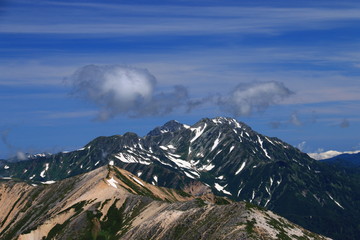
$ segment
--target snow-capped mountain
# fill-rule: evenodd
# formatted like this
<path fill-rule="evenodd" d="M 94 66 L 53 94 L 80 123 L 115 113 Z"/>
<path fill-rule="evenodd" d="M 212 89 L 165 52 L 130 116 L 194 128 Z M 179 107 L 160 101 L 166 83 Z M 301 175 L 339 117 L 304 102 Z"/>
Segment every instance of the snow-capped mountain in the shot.
<path fill-rule="evenodd" d="M 346 151 L 342 152 L 333 150 L 330 150 L 328 151 L 316 153 L 308 153 L 308 155 L 314 159 L 318 160 L 322 160 L 332 158 L 340 155 L 347 154 L 355 154 L 360 153 L 360 150 L 356 151 Z"/>
<path fill-rule="evenodd" d="M 158 187 L 144 181 L 127 171 L 114 166 L 110 165 L 101 167 L 87 173 L 62 180 L 50 186 L 46 185 L 33 186 L 23 182 L 13 181 L 0 182 L 0 239 L 6 240 L 15 239 L 92 239 L 96 240 L 105 239 L 155 239 L 162 240 L 225 239 L 288 239 L 292 238 L 324 240 L 329 239 L 306 230 L 271 212 L 245 202 L 232 202 L 228 199 L 215 196 L 210 193 L 194 196 L 189 192 Z M 192 190 L 201 186 L 197 184 Z"/>
<path fill-rule="evenodd" d="M 190 183 L 200 182 L 209 186 L 215 194 L 226 196 L 235 200 L 245 200 L 272 210 L 309 229 L 337 239 L 351 239 L 360 233 L 357 224 L 360 220 L 360 212 L 358 199 L 360 195 L 359 184 L 353 181 L 344 173 L 315 161 L 306 154 L 279 139 L 266 136 L 258 133 L 245 124 L 234 119 L 221 117 L 212 119 L 203 119 L 191 126 L 184 125 L 175 121 L 171 121 L 151 131 L 144 138 L 132 133 L 107 137 L 98 137 L 79 150 L 67 153 L 60 153 L 49 156 L 40 156 L 35 159 L 22 162 L 8 164 L 0 170 L 0 176 L 17 178 L 46 183 L 55 181 L 87 172 L 104 165 L 111 163 L 128 171 L 153 185 L 174 188 L 182 189 Z"/>

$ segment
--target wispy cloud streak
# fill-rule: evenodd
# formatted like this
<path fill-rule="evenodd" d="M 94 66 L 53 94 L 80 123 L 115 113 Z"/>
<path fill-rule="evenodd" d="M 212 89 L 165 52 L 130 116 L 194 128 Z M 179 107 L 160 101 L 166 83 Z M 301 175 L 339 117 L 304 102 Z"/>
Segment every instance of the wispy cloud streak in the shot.
<path fill-rule="evenodd" d="M 181 6 L 117 5 L 89 3 L 75 3 L 57 2 L 62 6 L 74 9 L 73 16 L 70 12 L 66 18 L 57 14 L 56 5 L 45 5 L 45 14 L 43 8 L 39 9 L 38 15 L 54 15 L 48 23 L 41 22 L 29 15 L 24 14 L 23 19 L 26 24 L 13 22 L 11 16 L 2 25 L 0 33 L 23 33 L 52 34 L 108 34 L 131 35 L 149 35 L 162 34 L 191 35 L 239 33 L 261 33 L 270 34 L 308 29 L 329 29 L 348 24 L 348 21 L 360 21 L 360 8 L 318 8 L 314 7 L 302 8 L 247 7 L 241 7 L 235 6 L 231 7 Z M 113 16 L 110 22 L 108 17 L 109 13 Z M 73 7 L 78 7 L 81 9 L 76 11 Z"/>

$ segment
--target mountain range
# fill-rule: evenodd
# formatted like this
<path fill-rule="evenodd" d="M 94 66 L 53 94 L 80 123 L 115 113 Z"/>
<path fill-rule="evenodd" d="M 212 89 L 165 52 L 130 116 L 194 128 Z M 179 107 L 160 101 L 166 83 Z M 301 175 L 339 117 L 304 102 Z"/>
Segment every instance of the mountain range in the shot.
<path fill-rule="evenodd" d="M 348 154 L 342 154 L 329 158 L 321 160 L 330 164 L 336 164 L 344 166 L 351 168 L 360 168 L 360 153 L 355 153 L 351 154 L 347 153 Z"/>
<path fill-rule="evenodd" d="M 1 223 L 0 230 L 1 239 L 138 239 L 291 239 L 328 239 L 322 236 L 310 232 L 277 215 L 248 203 L 242 202 L 233 202 L 226 198 L 218 197 L 206 191 L 200 194 L 207 186 L 197 184 L 188 187 L 188 193 L 183 191 L 155 186 L 144 181 L 127 171 L 114 166 L 110 164 L 96 169 L 84 174 L 69 178 L 50 185 L 40 185 L 36 186 L 16 181 L 0 182 L 0 191 L 1 195 L 0 204 L 2 210 L 0 214 Z M 196 198 L 192 194 L 200 195 Z"/>
<path fill-rule="evenodd" d="M 130 172 L 133 176 L 154 186 L 175 189 L 182 191 L 192 186 L 201 184 L 214 194 L 235 201 L 245 201 L 270 210 L 311 231 L 336 239 L 356 239 L 360 234 L 360 189 L 359 178 L 348 174 L 342 168 L 314 160 L 304 153 L 279 139 L 259 134 L 244 123 L 231 118 L 218 117 L 212 119 L 204 118 L 190 127 L 173 120 L 151 131 L 143 138 L 133 133 L 96 138 L 82 148 L 75 151 L 31 156 L 27 161 L 12 162 L 4 161 L 0 162 L 0 176 L 11 179 L 24 181 L 28 184 L 54 184 L 58 181 L 88 173 L 110 164 Z"/>

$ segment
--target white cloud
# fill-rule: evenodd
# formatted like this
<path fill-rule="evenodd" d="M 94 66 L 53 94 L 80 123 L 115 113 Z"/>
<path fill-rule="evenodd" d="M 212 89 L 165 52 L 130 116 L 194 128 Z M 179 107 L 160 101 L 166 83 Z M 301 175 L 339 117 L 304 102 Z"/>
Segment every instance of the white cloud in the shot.
<path fill-rule="evenodd" d="M 148 70 L 129 66 L 119 65 L 88 65 L 78 69 L 71 77 L 67 79 L 71 82 L 73 90 L 73 95 L 86 99 L 94 103 L 100 107 L 100 111 L 98 115 L 98 120 L 106 120 L 119 114 L 124 114 L 132 117 L 136 117 L 158 115 L 163 115 L 172 112 L 175 108 L 186 104 L 188 96 L 186 87 L 180 86 L 174 86 L 172 91 L 168 92 L 159 92 L 156 88 L 157 80 Z"/>
<path fill-rule="evenodd" d="M 268 82 L 260 82 L 246 83 L 240 84 L 227 96 L 223 96 L 219 97 L 218 102 L 220 106 L 224 111 L 229 112 L 236 116 L 247 116 L 253 114 L 251 113 L 262 111 L 268 108 L 269 106 L 274 105 L 294 93 L 287 88 L 286 88 L 283 83 L 272 81 Z"/>

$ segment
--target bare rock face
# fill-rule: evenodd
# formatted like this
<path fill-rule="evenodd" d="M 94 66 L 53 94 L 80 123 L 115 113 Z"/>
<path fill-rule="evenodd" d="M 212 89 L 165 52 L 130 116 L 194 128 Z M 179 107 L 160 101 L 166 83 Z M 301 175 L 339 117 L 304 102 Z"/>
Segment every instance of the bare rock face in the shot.
<path fill-rule="evenodd" d="M 183 189 L 183 190 L 191 195 L 196 196 L 200 196 L 212 193 L 211 188 L 202 183 L 198 181 L 192 181 L 192 182 L 186 185 Z"/>
<path fill-rule="evenodd" d="M 114 166 L 108 165 L 84 174 L 48 185 L 33 186 L 23 182 L 17 182 L 12 180 L 0 182 L 0 239 L 38 240 L 45 239 L 210 239 L 277 239 L 285 236 L 296 239 L 327 239 L 312 233 L 270 212 L 259 208 L 252 204 L 241 202 L 233 203 L 229 200 L 212 195 L 206 190 L 206 186 L 196 183 L 188 187 L 190 193 L 196 193 L 197 197 L 180 190 L 163 188 L 147 183 L 131 173 L 127 171 Z"/>

